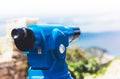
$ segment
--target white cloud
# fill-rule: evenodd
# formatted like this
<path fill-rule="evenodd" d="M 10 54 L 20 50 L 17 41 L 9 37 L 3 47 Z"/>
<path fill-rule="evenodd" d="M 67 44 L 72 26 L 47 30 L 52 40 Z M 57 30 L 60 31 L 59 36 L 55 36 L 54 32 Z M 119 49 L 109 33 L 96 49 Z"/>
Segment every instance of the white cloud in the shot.
<path fill-rule="evenodd" d="M 27 14 L 35 14 L 37 13 L 50 15 L 48 14 L 77 14 L 84 13 L 88 14 L 86 13 L 90 13 L 109 12 L 107 11 L 114 12 L 120 12 L 120 7 L 119 9 L 120 5 L 119 6 L 120 2 L 119 0 L 118 0 L 1 0 L 0 3 L 0 12 L 5 15 L 12 14 L 12 15 L 16 14 L 14 15 Z"/>
<path fill-rule="evenodd" d="M 37 14 L 41 16 L 44 15 L 49 15 L 47 16 L 55 15 L 59 16 L 60 15 L 76 15 L 85 14 L 87 15 L 92 14 L 94 15 L 99 14 L 110 13 L 109 15 L 93 17 L 94 18 L 88 18 L 84 19 L 84 17 L 82 20 L 79 18 L 74 20 L 75 22 L 79 22 L 79 19 L 81 20 L 80 22 L 91 22 L 91 24 L 86 26 L 82 26 L 83 31 L 94 31 L 111 30 L 116 30 L 120 29 L 119 23 L 115 23 L 103 26 L 106 23 L 110 21 L 120 21 L 120 14 L 119 16 L 120 10 L 120 0 L 0 0 L 0 17 L 5 17 L 27 15 L 35 16 Z M 118 15 L 115 14 L 118 13 Z"/>

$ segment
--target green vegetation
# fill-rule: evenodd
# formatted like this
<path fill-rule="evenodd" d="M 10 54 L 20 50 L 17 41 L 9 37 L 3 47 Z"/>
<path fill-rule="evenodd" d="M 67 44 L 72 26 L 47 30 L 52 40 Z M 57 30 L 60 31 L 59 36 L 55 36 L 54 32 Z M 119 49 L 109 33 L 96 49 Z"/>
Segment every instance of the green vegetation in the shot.
<path fill-rule="evenodd" d="M 67 51 L 67 55 L 66 59 L 68 64 L 69 71 L 71 72 L 72 77 L 74 77 L 74 79 L 84 79 L 86 75 L 87 76 L 92 76 L 92 78 L 95 78 L 99 76 L 104 75 L 107 69 L 108 69 L 112 62 L 109 62 L 105 64 L 99 64 L 101 63 L 97 61 L 96 58 L 97 57 L 88 57 L 85 51 L 84 53 L 80 48 L 71 48 L 73 49 L 68 49 Z M 25 66 L 26 73 L 28 69 L 28 67 L 26 68 Z M 120 58 L 120 57 L 118 58 L 119 60 Z M 25 57 L 26 59 L 26 56 Z"/>
<path fill-rule="evenodd" d="M 87 57 L 88 56 L 84 53 L 86 52 L 84 52 L 79 48 L 75 48 L 71 49 L 68 49 L 67 54 L 66 60 L 67 60 L 69 70 L 71 73 L 73 78 L 74 77 L 76 79 L 84 79 L 84 77 L 90 75 L 94 77 L 94 78 L 98 76 L 99 75 L 101 75 L 105 73 L 107 69 L 108 65 L 108 64 L 103 65 L 99 64 L 100 63 L 96 60 L 95 56 L 94 58 L 92 57 L 93 58 Z"/>

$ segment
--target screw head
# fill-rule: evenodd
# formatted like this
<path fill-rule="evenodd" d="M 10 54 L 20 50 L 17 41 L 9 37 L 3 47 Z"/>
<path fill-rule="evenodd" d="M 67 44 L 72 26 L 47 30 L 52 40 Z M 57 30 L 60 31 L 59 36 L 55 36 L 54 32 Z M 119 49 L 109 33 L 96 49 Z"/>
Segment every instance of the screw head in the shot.
<path fill-rule="evenodd" d="M 60 43 L 59 50 L 62 55 L 65 51 L 65 46 L 62 44 L 61 45 Z"/>

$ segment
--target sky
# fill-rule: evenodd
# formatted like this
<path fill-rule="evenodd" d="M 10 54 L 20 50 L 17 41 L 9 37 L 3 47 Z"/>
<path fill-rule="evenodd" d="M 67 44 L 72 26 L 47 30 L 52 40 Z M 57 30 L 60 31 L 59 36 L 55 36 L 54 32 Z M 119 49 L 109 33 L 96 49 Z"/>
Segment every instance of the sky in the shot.
<path fill-rule="evenodd" d="M 33 16 L 37 15 L 44 16 L 62 16 L 71 15 L 69 16 L 76 15 L 95 15 L 101 15 L 99 16 L 93 16 L 93 17 L 81 20 L 80 18 L 74 18 L 74 21 L 77 22 L 82 21 L 87 22 L 91 22 L 91 25 L 86 25 L 80 27 L 84 30 L 83 31 L 99 31 L 116 30 L 120 30 L 120 0 L 0 0 L 0 15 L 1 19 L 3 17 L 7 18 L 12 17 L 25 15 L 23 16 Z M 107 15 L 102 15 L 102 14 L 106 14 Z M 107 25 L 106 24 L 106 23 L 109 23 Z M 112 23 L 111 25 L 111 21 Z M 93 29 L 94 27 L 94 30 Z"/>
<path fill-rule="evenodd" d="M 1 15 L 7 16 L 10 15 L 27 14 L 29 13 L 30 14 L 34 14 L 38 13 L 43 14 L 56 14 L 54 15 L 63 14 L 79 14 L 84 13 L 86 14 L 87 12 L 91 13 L 95 13 L 112 12 L 120 12 L 120 1 L 118 0 L 0 0 L 0 9 Z"/>

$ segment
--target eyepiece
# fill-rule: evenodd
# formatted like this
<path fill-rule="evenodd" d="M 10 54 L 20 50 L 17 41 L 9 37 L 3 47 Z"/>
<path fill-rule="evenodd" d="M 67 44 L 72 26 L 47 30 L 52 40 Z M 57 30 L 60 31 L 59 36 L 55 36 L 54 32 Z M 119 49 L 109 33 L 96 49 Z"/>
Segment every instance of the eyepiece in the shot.
<path fill-rule="evenodd" d="M 19 28 L 17 29 L 13 29 L 11 35 L 13 39 L 20 39 L 18 40 L 23 39 L 27 36 L 27 30 L 24 28 Z"/>
<path fill-rule="evenodd" d="M 27 28 L 16 28 L 12 30 L 11 35 L 14 40 L 16 46 L 19 50 L 24 51 L 28 51 L 32 49 L 34 45 L 35 41 L 35 37 L 33 32 L 31 32 L 33 31 Z"/>

